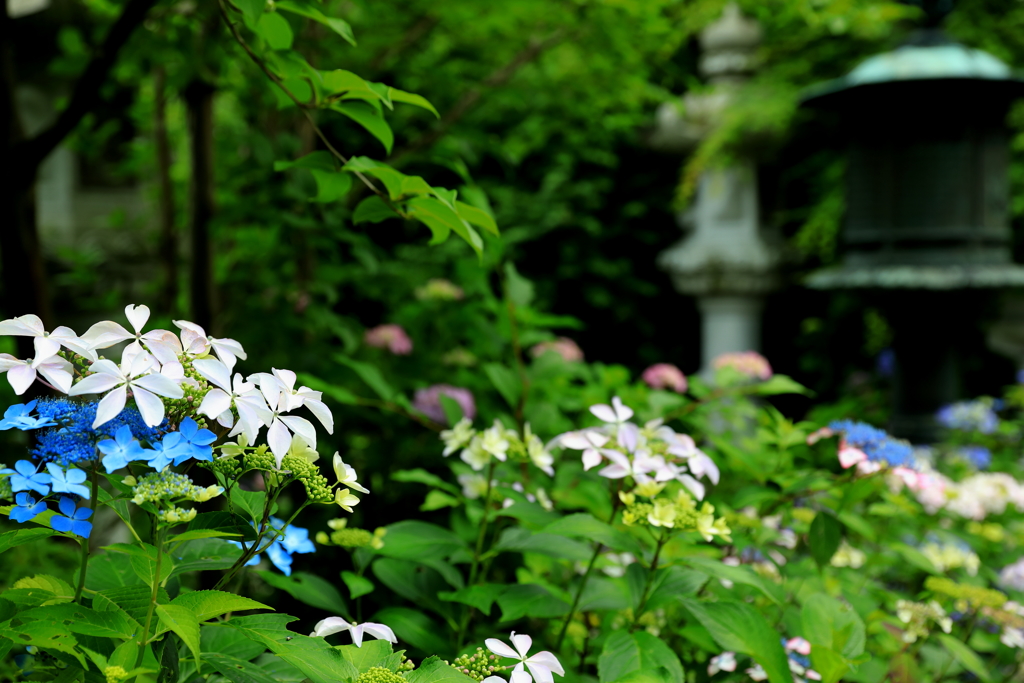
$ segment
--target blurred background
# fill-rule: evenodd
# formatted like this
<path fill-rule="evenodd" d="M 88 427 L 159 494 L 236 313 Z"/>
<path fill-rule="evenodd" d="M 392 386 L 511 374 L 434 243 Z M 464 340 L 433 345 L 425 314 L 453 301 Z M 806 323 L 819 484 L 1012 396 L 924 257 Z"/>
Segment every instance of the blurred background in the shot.
<path fill-rule="evenodd" d="M 350 120 L 319 113 L 318 124 L 345 154 L 386 158 L 402 171 L 457 190 L 461 199 L 494 213 L 503 237 L 488 239 L 482 261 L 460 240 L 429 247 L 426 227 L 397 220 L 352 225 L 352 211 L 361 196 L 311 203 L 315 179 L 306 170 L 275 171 L 275 164 L 321 148 L 310 125 L 281 99 L 231 38 L 214 3 L 185 0 L 5 0 L 3 69 L 2 316 L 33 313 L 81 332 L 98 319 L 118 319 L 126 303 L 147 303 L 160 327 L 184 317 L 243 344 L 250 355 L 246 373 L 278 366 L 303 371 L 332 401 L 340 427 L 321 453 L 338 449 L 380 489 L 390 466 L 411 466 L 438 450 L 435 433 L 408 419 L 415 391 L 440 383 L 470 388 L 481 416 L 505 409 L 485 364 L 563 337 L 564 364 L 541 368 L 548 382 L 527 410 L 545 439 L 572 424 L 564 418 L 663 361 L 696 375 L 720 352 L 759 350 L 775 368 L 812 389 L 817 401 L 893 426 L 897 435 L 925 439 L 934 409 L 955 399 L 1002 392 L 1024 365 L 1024 307 L 1013 294 L 1024 282 L 1018 263 L 1024 255 L 1024 97 L 1015 70 L 1024 66 L 1024 5 L 1015 0 L 903 3 L 868 0 L 564 0 L 328 1 L 330 12 L 353 25 L 356 48 L 319 23 L 286 16 L 294 46 L 318 69 L 341 68 L 427 97 L 441 116 L 410 106 L 388 114 L 396 137 L 391 150 Z M 368 343 L 367 331 L 384 324 L 400 325 L 413 346 L 402 352 Z M 787 416 L 804 417 L 810 397 L 773 398 Z M 518 305 L 522 336 L 512 343 L 503 301 Z M 102 50 L 112 35 L 123 44 L 116 56 Z"/>

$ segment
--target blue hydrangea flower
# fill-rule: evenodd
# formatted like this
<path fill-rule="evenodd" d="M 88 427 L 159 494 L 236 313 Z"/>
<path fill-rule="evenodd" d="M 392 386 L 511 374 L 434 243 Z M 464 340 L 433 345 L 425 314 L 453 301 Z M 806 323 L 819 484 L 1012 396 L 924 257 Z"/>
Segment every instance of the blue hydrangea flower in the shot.
<path fill-rule="evenodd" d="M 170 432 L 160 441 L 151 443 L 152 450 L 144 452 L 150 466 L 157 471 L 162 471 L 173 462 L 179 458 L 183 461 L 191 455 L 188 445 L 183 442 L 183 438 L 181 432 Z"/>
<path fill-rule="evenodd" d="M 212 444 L 216 439 L 216 435 L 208 429 L 199 429 L 198 425 L 192 417 L 187 417 L 179 424 L 179 432 L 181 436 L 181 446 L 184 452 L 175 457 L 175 465 L 179 465 L 191 457 L 200 461 L 212 461 Z"/>
<path fill-rule="evenodd" d="M 33 497 L 27 492 L 17 493 L 16 500 L 16 505 L 9 514 L 10 518 L 17 522 L 22 523 L 27 522 L 43 512 L 47 509 L 46 503 L 41 501 L 37 503 Z"/>
<path fill-rule="evenodd" d="M 863 451 L 870 461 L 882 461 L 893 467 L 899 466 L 910 467 L 914 465 L 914 454 L 913 447 L 907 442 L 895 439 L 883 430 L 862 422 L 856 422 L 849 420 L 837 420 L 828 425 L 834 431 L 843 433 L 847 445 Z"/>
<path fill-rule="evenodd" d="M 986 469 L 991 465 L 992 455 L 989 449 L 981 446 L 968 446 L 960 449 L 960 454 L 972 465 L 978 469 Z"/>
<path fill-rule="evenodd" d="M 127 425 L 122 425 L 117 431 L 113 439 L 101 441 L 97 444 L 97 448 L 104 454 L 102 462 L 108 474 L 125 467 L 129 462 L 147 459 L 146 452 Z"/>
<path fill-rule="evenodd" d="M 313 542 L 309 537 L 308 529 L 301 528 L 291 525 L 286 528 L 283 536 L 279 536 L 263 549 L 272 563 L 286 576 L 290 576 L 293 553 L 308 553 L 315 552 L 316 548 Z M 280 530 L 285 526 L 282 520 L 272 517 L 270 520 L 273 527 Z M 259 554 L 256 554 L 245 566 L 256 565 L 259 561 Z M 232 541 L 232 544 L 242 547 L 240 543 Z"/>
<path fill-rule="evenodd" d="M 86 499 L 90 498 L 90 488 L 82 484 L 87 480 L 87 474 L 82 470 L 75 468 L 70 468 L 65 471 L 59 466 L 53 463 L 47 463 L 47 469 L 51 476 L 51 485 L 53 493 L 66 493 L 76 495 Z"/>
<path fill-rule="evenodd" d="M 976 431 L 986 434 L 995 432 L 999 424 L 999 419 L 990 403 L 984 400 L 958 402 L 945 406 L 938 411 L 936 417 L 940 424 L 948 428 L 965 431 Z"/>
<path fill-rule="evenodd" d="M 73 499 L 63 495 L 59 502 L 59 509 L 62 514 L 51 517 L 50 524 L 54 530 L 64 533 L 70 532 L 83 538 L 88 538 L 92 529 L 92 523 L 87 521 L 94 511 L 87 507 L 77 507 Z"/>
<path fill-rule="evenodd" d="M 0 430 L 7 430 L 12 428 L 16 428 L 23 431 L 44 427 L 51 426 L 55 424 L 49 417 L 43 416 L 32 417 L 31 414 L 38 401 L 34 400 L 26 404 L 19 404 L 10 406 L 6 411 L 2 420 L 0 420 Z"/>
<path fill-rule="evenodd" d="M 10 484 L 13 492 L 32 490 L 44 496 L 50 493 L 51 474 L 37 472 L 37 466 L 26 460 L 16 461 L 15 470 L 9 469 L 0 470 L 0 475 L 10 475 Z"/>
<path fill-rule="evenodd" d="M 57 463 L 65 467 L 95 460 L 97 456 L 97 442 L 113 438 L 122 427 L 127 427 L 136 438 L 147 443 L 157 442 L 169 427 L 166 421 L 156 428 L 147 426 L 135 406 L 129 405 L 115 418 L 93 430 L 92 425 L 97 411 L 97 402 L 81 402 L 67 398 L 39 399 L 37 411 L 40 415 L 50 418 L 57 425 L 38 434 L 36 447 L 30 452 L 40 461 Z"/>

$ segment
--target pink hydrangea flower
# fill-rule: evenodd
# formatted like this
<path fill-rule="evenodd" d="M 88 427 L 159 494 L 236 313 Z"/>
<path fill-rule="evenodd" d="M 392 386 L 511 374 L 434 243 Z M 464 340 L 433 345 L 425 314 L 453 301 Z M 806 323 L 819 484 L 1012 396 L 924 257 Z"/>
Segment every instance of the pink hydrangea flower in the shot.
<path fill-rule="evenodd" d="M 366 331 L 364 338 L 365 343 L 376 348 L 385 348 L 395 355 L 409 355 L 413 349 L 413 343 L 403 328 L 395 324 L 382 324 Z"/>
<path fill-rule="evenodd" d="M 688 383 L 686 377 L 678 367 L 672 364 L 664 363 L 658 363 L 647 368 L 642 375 L 642 380 L 649 386 L 654 389 L 668 389 L 680 393 L 685 393 L 688 387 Z"/>
<path fill-rule="evenodd" d="M 476 414 L 475 402 L 472 393 L 467 389 L 444 384 L 437 384 L 415 392 L 413 403 L 413 407 L 435 422 L 446 425 L 447 420 L 440 402 L 440 395 L 448 396 L 457 402 L 462 410 L 464 417 L 473 420 Z"/>
<path fill-rule="evenodd" d="M 575 341 L 567 337 L 559 337 L 558 339 L 541 342 L 532 347 L 530 352 L 533 357 L 537 358 L 550 351 L 555 352 L 568 362 L 584 361 L 584 355 L 582 351 Z"/>
<path fill-rule="evenodd" d="M 772 368 L 765 357 L 754 351 L 725 353 L 720 355 L 712 361 L 713 368 L 717 370 L 728 367 L 751 379 L 767 380 L 773 376 Z"/>

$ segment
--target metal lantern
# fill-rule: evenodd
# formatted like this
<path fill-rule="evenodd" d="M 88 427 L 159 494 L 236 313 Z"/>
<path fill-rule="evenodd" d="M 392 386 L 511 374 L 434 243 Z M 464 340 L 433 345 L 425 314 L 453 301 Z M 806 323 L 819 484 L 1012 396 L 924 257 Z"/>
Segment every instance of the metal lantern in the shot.
<path fill-rule="evenodd" d="M 1024 95 L 1024 82 L 1014 76 L 1008 66 L 989 54 L 951 42 L 940 30 L 923 30 L 900 48 L 868 59 L 847 75 L 810 90 L 804 100 L 805 106 L 837 113 L 848 150 L 846 177 L 846 213 L 841 232 L 842 258 L 840 266 L 815 272 L 807 281 L 812 288 L 871 290 L 893 324 L 897 363 L 893 431 L 910 439 L 929 440 L 935 436 L 934 412 L 943 404 L 958 399 L 959 385 L 955 337 L 941 326 L 976 324 L 975 312 L 993 289 L 1024 285 L 1024 268 L 1012 263 L 1008 202 L 1009 133 L 1005 121 L 1011 101 Z"/>

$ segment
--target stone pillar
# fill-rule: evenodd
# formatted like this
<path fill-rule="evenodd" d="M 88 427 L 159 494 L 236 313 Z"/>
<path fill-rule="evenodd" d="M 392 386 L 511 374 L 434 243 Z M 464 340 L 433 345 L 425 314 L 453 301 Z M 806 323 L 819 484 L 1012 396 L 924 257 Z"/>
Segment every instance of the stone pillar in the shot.
<path fill-rule="evenodd" d="M 708 373 L 711 360 L 724 352 L 760 350 L 760 320 L 764 295 L 776 287 L 778 252 L 764 235 L 760 222 L 756 167 L 752 160 L 740 160 L 727 167 L 710 168 L 701 175 L 692 205 L 684 219 L 693 232 L 659 256 L 658 265 L 670 273 L 678 292 L 697 297 L 702 319 L 702 371 Z M 758 23 L 743 16 L 735 4 L 728 5 L 721 19 L 705 29 L 700 36 L 703 50 L 700 68 L 713 87 L 706 93 L 685 96 L 681 107 L 674 103 L 667 103 L 658 110 L 655 129 L 648 142 L 655 148 L 667 152 L 684 153 L 696 147 L 711 132 L 739 86 L 750 77 L 761 35 Z"/>

